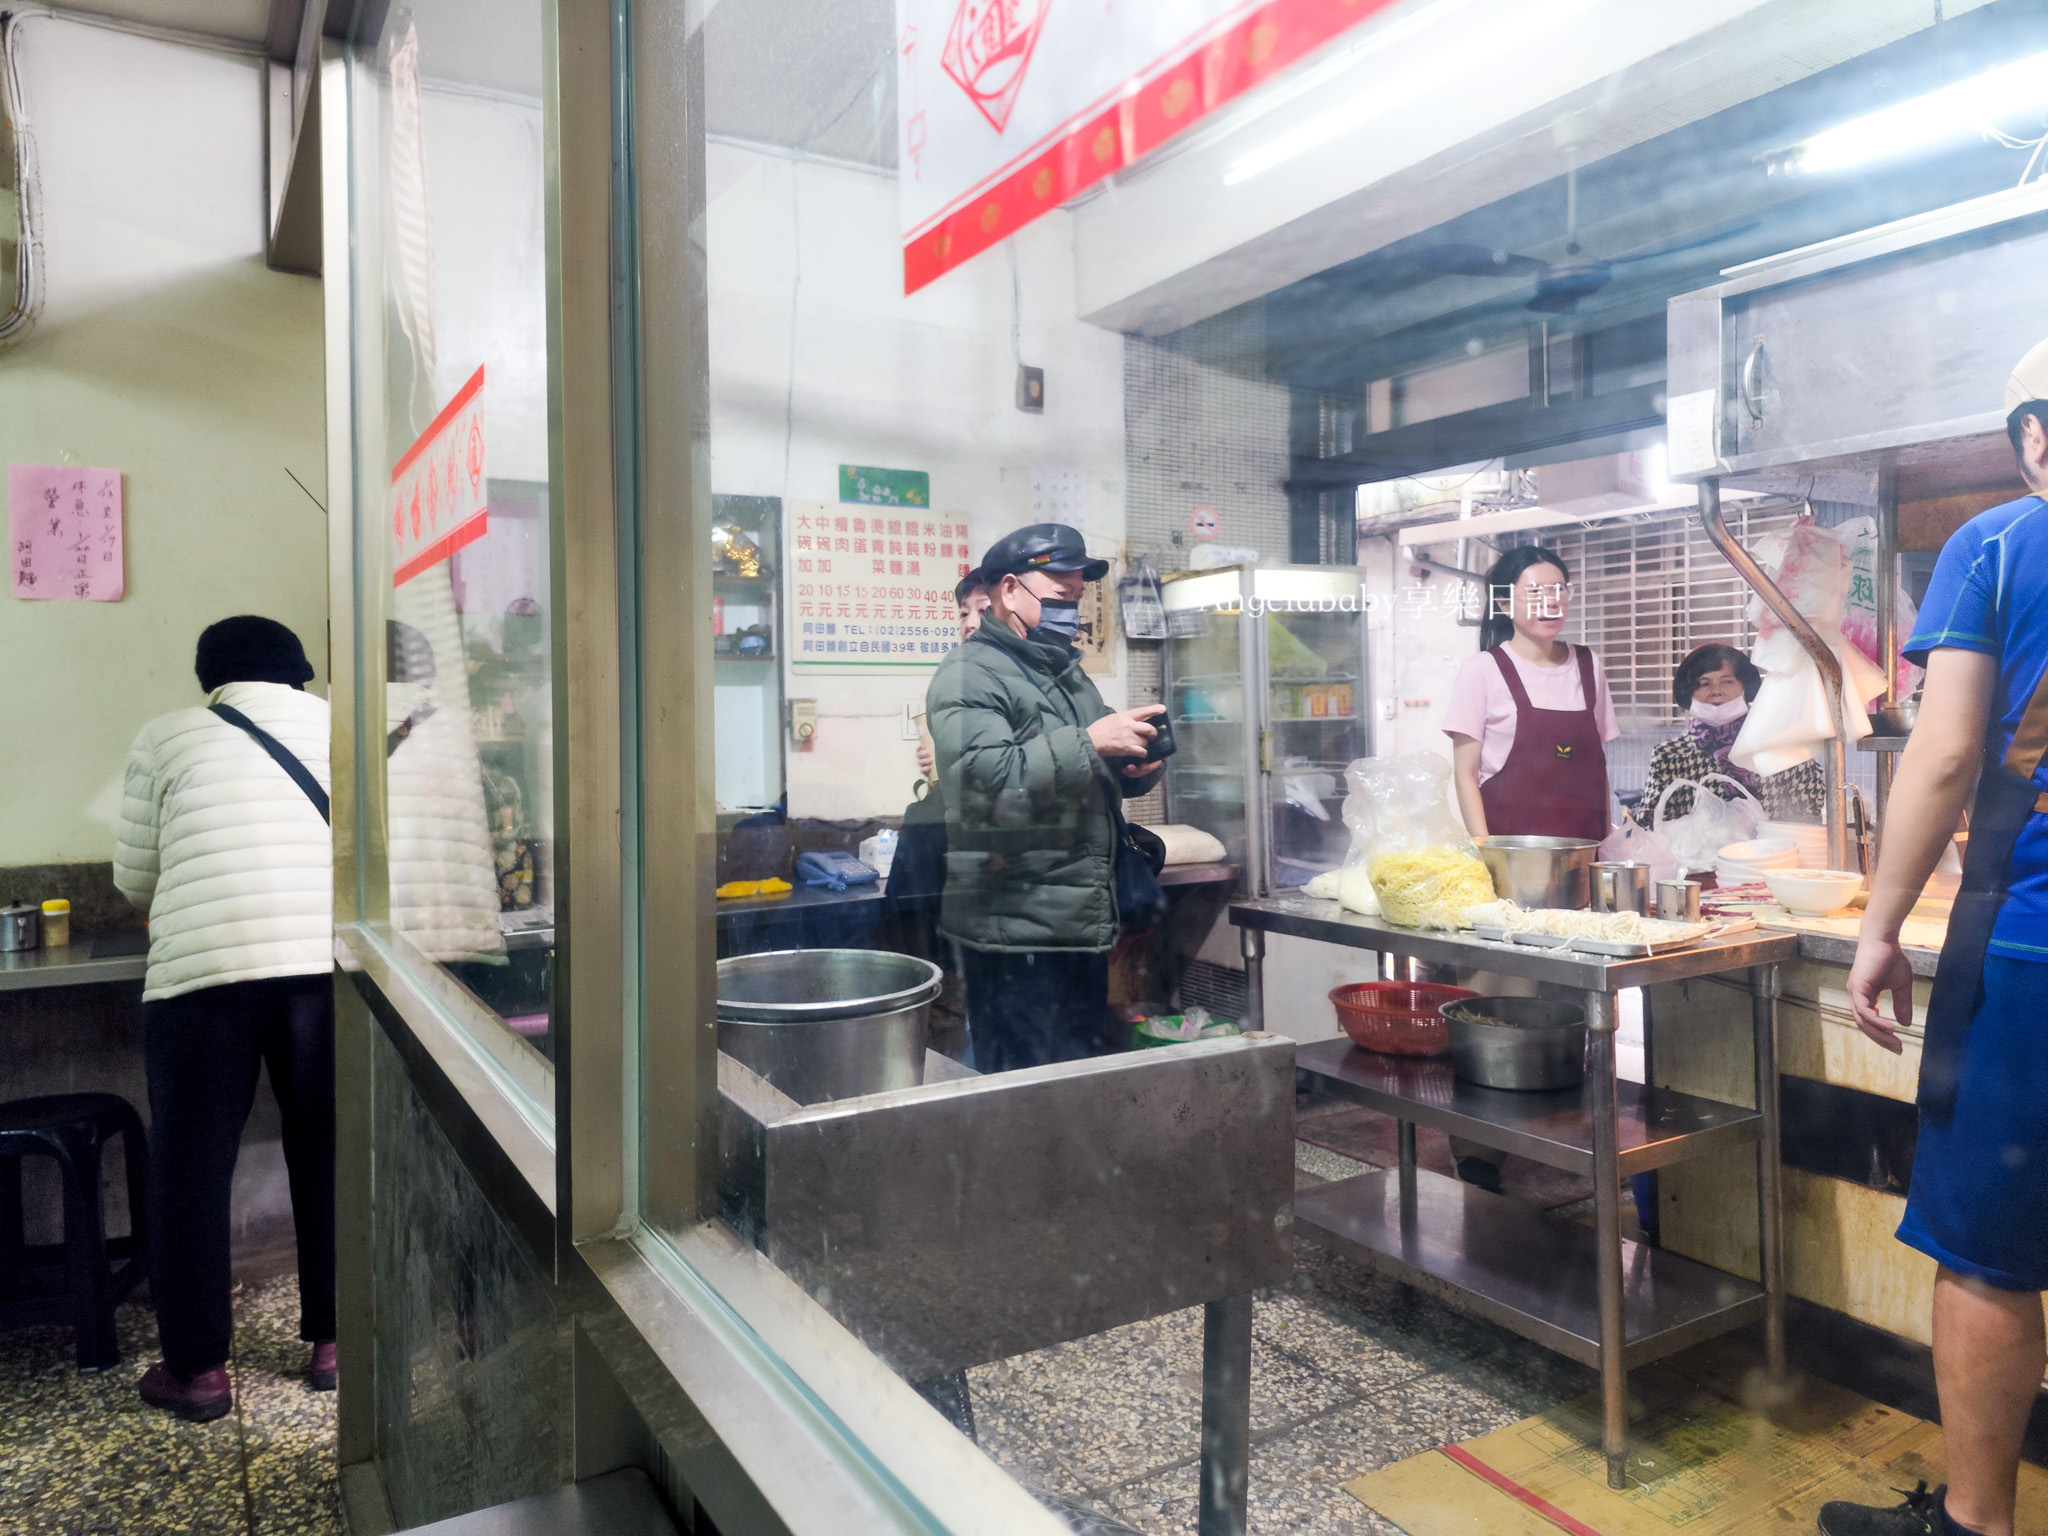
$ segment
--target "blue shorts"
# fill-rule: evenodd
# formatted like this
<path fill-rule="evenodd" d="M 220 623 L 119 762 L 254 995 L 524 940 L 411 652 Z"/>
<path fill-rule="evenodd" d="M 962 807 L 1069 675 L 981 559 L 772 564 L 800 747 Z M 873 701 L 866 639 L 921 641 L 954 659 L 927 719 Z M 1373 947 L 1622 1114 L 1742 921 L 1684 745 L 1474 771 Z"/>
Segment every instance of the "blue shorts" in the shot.
<path fill-rule="evenodd" d="M 2048 965 L 1990 955 L 1983 964 L 1984 996 L 1964 1041 L 1956 1109 L 1944 1125 L 1921 1117 L 1905 1215 L 1896 1236 L 1951 1270 L 1999 1288 L 2020 1291 L 2048 1291 Z"/>

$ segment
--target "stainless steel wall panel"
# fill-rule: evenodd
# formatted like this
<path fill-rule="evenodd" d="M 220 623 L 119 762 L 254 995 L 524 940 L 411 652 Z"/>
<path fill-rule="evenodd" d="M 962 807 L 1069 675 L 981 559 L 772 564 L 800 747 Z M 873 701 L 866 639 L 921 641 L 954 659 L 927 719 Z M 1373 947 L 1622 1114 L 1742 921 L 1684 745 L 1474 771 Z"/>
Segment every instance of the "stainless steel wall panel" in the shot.
<path fill-rule="evenodd" d="M 1293 1043 L 1270 1036 L 1222 1040 L 955 1081 L 798 1109 L 778 1117 L 733 1063 L 722 1072 L 727 1116 L 752 1120 L 762 1153 L 757 1169 L 736 1161 L 725 1186 L 737 1197 L 743 1177 L 759 1178 L 762 1246 L 770 1258 L 904 1376 L 916 1381 L 1282 1281 L 1292 1270 Z"/>

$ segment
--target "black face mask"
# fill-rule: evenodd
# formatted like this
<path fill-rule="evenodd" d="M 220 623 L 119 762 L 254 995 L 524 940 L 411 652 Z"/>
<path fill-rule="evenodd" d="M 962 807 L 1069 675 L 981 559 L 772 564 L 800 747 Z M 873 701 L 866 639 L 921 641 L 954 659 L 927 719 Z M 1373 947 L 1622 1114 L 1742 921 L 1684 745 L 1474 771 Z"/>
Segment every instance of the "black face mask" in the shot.
<path fill-rule="evenodd" d="M 1040 598 L 1041 615 L 1039 621 L 1029 632 L 1031 638 L 1050 644 L 1071 645 L 1077 639 L 1079 624 L 1079 602 L 1047 598 Z"/>

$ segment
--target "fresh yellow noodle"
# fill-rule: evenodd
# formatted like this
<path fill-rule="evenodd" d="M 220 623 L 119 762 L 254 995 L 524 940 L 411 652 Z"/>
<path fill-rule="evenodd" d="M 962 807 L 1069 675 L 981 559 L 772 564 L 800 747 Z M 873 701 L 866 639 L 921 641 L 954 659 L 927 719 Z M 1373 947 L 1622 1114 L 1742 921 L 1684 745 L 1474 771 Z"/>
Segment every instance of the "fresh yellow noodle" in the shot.
<path fill-rule="evenodd" d="M 1399 926 L 1455 929 L 1465 908 L 1493 899 L 1495 892 L 1490 874 L 1473 854 L 1449 844 L 1386 852 L 1372 857 L 1367 870 L 1386 920 Z"/>

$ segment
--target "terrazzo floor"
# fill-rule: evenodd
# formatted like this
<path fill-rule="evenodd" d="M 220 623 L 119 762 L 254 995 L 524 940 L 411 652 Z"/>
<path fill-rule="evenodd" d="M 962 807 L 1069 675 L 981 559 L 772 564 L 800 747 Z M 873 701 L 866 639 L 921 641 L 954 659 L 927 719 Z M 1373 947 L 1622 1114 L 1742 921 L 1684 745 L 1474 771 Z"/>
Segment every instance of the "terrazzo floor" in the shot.
<path fill-rule="evenodd" d="M 97 1378 L 73 1370 L 68 1329 L 25 1329 L 0 1334 L 0 1532 L 25 1536 L 229 1536 L 344 1536 L 333 1465 L 335 1395 L 308 1392 L 301 1379 L 306 1347 L 296 1338 L 296 1280 L 291 1275 L 237 1291 L 237 1412 L 210 1425 L 190 1425 L 142 1405 L 135 1388 L 157 1345 L 146 1297 L 119 1310 L 123 1365 Z M 1496 1430 L 1595 1388 L 1594 1374 L 1560 1356 L 1302 1244 L 1292 1280 L 1255 1297 L 1250 1509 L 1253 1536 L 1399 1536 L 1399 1530 L 1343 1491 L 1341 1484 L 1412 1454 Z M 1176 1536 L 1196 1530 L 1202 1312 L 1194 1308 L 969 1372 L 981 1446 L 1028 1486 L 1077 1508 L 1099 1510 L 1150 1536 Z M 1303 1140 L 1296 1144 L 1297 1186 L 1353 1176 L 1371 1165 Z"/>
<path fill-rule="evenodd" d="M 25 1536 L 345 1536 L 334 1467 L 335 1393 L 311 1393 L 301 1379 L 308 1347 L 297 1339 L 297 1280 L 290 1275 L 238 1291 L 236 1298 L 236 1412 L 206 1425 L 189 1424 L 142 1404 L 136 1385 L 158 1352 L 154 1319 L 145 1296 L 118 1309 L 123 1361 L 117 1368 L 96 1376 L 80 1376 L 74 1368 L 69 1329 L 31 1328 L 0 1333 L 0 1532 Z"/>
<path fill-rule="evenodd" d="M 1343 1491 L 1341 1484 L 1410 1455 L 1504 1427 L 1597 1387 L 1595 1374 L 1553 1353 L 1302 1243 L 1291 1281 L 1255 1296 L 1249 1526 L 1256 1536 L 1386 1536 L 1399 1530 Z M 1195 1308 L 969 1371 L 981 1446 L 1027 1485 L 1108 1514 L 1149 1536 L 1176 1536 L 1196 1530 L 1202 1312 Z M 1297 1187 L 1366 1171 L 1368 1165 L 1305 1142 L 1297 1142 Z"/>

